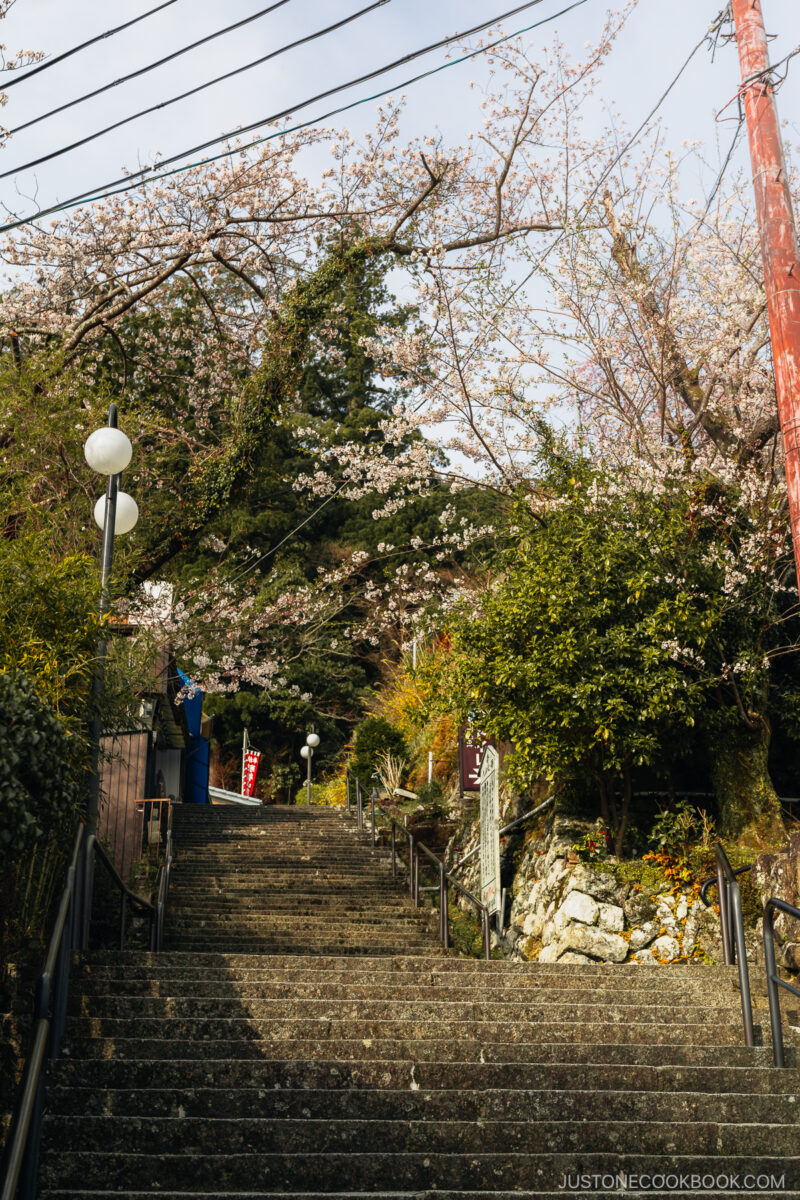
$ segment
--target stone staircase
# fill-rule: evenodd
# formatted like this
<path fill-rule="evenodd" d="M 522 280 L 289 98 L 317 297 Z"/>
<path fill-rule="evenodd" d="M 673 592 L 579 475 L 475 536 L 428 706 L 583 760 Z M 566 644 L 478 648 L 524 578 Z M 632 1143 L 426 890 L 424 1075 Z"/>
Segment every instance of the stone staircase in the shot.
<path fill-rule="evenodd" d="M 176 858 L 168 919 L 169 947 L 160 955 L 137 952 L 94 954 L 76 973 L 67 1055 L 56 1064 L 49 1084 L 40 1185 L 41 1200 L 116 1196 L 125 1200 L 256 1197 L 360 1197 L 495 1200 L 523 1196 L 547 1199 L 581 1190 L 596 1196 L 718 1196 L 742 1193 L 800 1198 L 800 1071 L 772 1069 L 767 1047 L 744 1048 L 734 970 L 716 967 L 552 966 L 461 959 L 441 952 L 426 914 L 412 907 L 386 861 L 342 811 L 294 808 L 251 810 L 184 808 L 175 812 Z"/>

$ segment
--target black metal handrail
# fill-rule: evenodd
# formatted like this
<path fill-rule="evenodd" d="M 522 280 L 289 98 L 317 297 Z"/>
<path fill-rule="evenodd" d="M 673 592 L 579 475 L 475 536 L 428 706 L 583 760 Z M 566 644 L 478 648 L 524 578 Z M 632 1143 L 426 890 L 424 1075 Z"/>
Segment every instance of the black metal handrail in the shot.
<path fill-rule="evenodd" d="M 776 897 L 772 897 L 765 904 L 763 919 L 763 935 L 767 988 L 773 1049 L 773 1059 L 776 1067 L 785 1067 L 785 1061 L 780 1002 L 778 987 L 782 987 L 796 996 L 800 997 L 800 990 L 779 977 L 777 973 L 774 943 L 774 912 L 780 912 L 800 920 L 800 909 Z"/>
<path fill-rule="evenodd" d="M 172 811 L 170 807 L 165 843 L 165 854 L 159 868 L 155 891 L 154 917 L 151 922 L 150 937 L 150 951 L 158 952 L 162 950 L 164 924 L 166 912 L 173 857 L 172 830 Z"/>
<path fill-rule="evenodd" d="M 723 955 L 725 965 L 737 964 L 745 1044 L 749 1047 L 755 1046 L 753 1018 L 745 940 L 741 895 L 736 876 L 748 870 L 749 866 L 733 869 L 721 843 L 716 843 L 714 849 L 716 864 L 716 876 L 705 881 L 701 888 L 700 896 L 705 906 L 710 907 L 710 902 L 707 895 L 708 889 L 716 883 L 718 888 Z"/>
<path fill-rule="evenodd" d="M 449 889 L 451 885 L 469 900 L 478 911 L 480 917 L 484 958 L 489 961 L 491 957 L 490 923 L 488 907 L 447 871 L 443 862 L 426 846 L 417 840 L 401 820 L 399 813 L 391 809 L 380 814 L 388 822 L 391 832 L 391 858 L 393 879 L 397 880 L 397 864 L 399 857 L 397 846 L 397 832 L 401 832 L 402 840 L 407 840 L 408 850 L 409 891 L 412 900 L 418 908 L 420 902 L 419 859 L 421 854 L 438 870 L 439 884 L 431 890 L 439 891 L 439 937 L 444 949 L 450 945 L 448 903 Z M 363 808 L 361 803 L 360 788 L 356 782 L 359 829 L 363 829 Z M 375 845 L 375 807 L 373 794 L 371 798 L 371 822 L 372 844 Z"/>
<path fill-rule="evenodd" d="M 66 1021 L 68 989 L 72 951 L 80 941 L 82 925 L 80 907 L 85 893 L 82 885 L 85 870 L 84 827 L 81 823 L 78 828 L 62 894 L 42 971 L 37 983 L 35 1001 L 33 1047 L 26 1066 L 21 1097 L 10 1141 L 0 1200 L 34 1200 L 37 1187 L 39 1149 L 47 1062 L 60 1053 Z"/>
<path fill-rule="evenodd" d="M 159 871 L 154 905 L 133 892 L 125 885 L 94 833 L 88 833 L 82 823 L 78 826 L 71 858 L 43 968 L 36 986 L 33 1047 L 26 1063 L 22 1092 L 9 1144 L 0 1200 L 36 1200 L 44 1093 L 48 1063 L 59 1056 L 66 1026 L 70 968 L 73 950 L 87 950 L 89 946 L 95 859 L 99 859 L 121 896 L 119 947 L 125 949 L 127 903 L 150 915 L 149 946 L 151 950 L 161 950 L 172 857 L 171 813 L 165 855 Z"/>
<path fill-rule="evenodd" d="M 500 829 L 498 836 L 503 836 L 529 819 L 538 814 L 554 802 L 555 796 L 550 796 L 543 802 L 531 810 L 517 818 L 506 826 Z M 480 846 L 479 845 L 455 863 L 451 868 L 451 872 L 459 869 L 479 852 Z"/>
<path fill-rule="evenodd" d="M 120 921 L 119 950 L 125 950 L 127 913 L 128 902 L 140 911 L 149 915 L 150 921 L 150 932 L 149 943 L 152 950 L 152 933 L 157 917 L 156 906 L 139 895 L 126 886 L 107 854 L 93 834 L 89 834 L 87 841 L 87 879 L 92 869 L 92 859 L 96 855 L 104 867 L 111 881 L 120 894 Z M 90 914 L 87 904 L 83 948 L 88 950 L 89 932 L 88 923 L 90 918 Z M 91 890 L 87 883 L 87 891 L 90 895 Z"/>

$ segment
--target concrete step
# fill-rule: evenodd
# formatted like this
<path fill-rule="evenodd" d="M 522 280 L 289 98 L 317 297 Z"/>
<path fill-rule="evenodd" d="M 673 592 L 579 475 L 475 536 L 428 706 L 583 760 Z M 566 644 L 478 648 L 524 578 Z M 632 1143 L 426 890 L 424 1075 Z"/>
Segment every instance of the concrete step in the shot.
<path fill-rule="evenodd" d="M 295 998 L 216 998 L 189 996 L 169 998 L 108 996 L 101 1003 L 87 998 L 77 1007 L 84 1018 L 135 1021 L 181 1020 L 189 1024 L 212 1020 L 216 1022 L 242 1016 L 245 1009 L 247 1020 L 292 1021 L 301 1012 L 304 1019 L 357 1023 L 360 1029 L 364 1023 L 409 1021 L 432 1028 L 460 1024 L 464 1027 L 479 1022 L 494 1022 L 498 1031 L 509 1026 L 531 1034 L 542 1023 L 577 1023 L 586 1028 L 601 1024 L 682 1029 L 686 1023 L 684 1012 L 673 1006 L 622 1004 L 565 1003 L 538 996 L 536 1002 L 428 1000 L 398 998 L 361 1000 L 344 997 L 333 999 L 303 998 L 301 1010 Z M 737 1010 L 727 1007 L 698 1010 L 692 1014 L 693 1024 L 740 1028 L 741 1019 Z"/>
<path fill-rule="evenodd" d="M 190 957 L 176 950 L 153 956 L 142 952 L 93 951 L 87 959 L 78 961 L 75 968 L 85 978 L 194 981 L 299 983 L 340 988 L 382 987 L 394 990 L 420 986 L 501 992 L 510 990 L 528 993 L 568 990 L 573 998 L 578 990 L 593 992 L 607 988 L 622 994 L 674 998 L 675 1002 L 706 1002 L 709 996 L 739 997 L 732 968 L 704 982 L 701 968 L 667 968 L 650 970 L 638 967 L 614 966 L 589 968 L 553 965 L 519 964 L 497 959 L 488 964 L 476 959 L 399 956 L 380 964 L 379 968 L 340 957 L 319 958 L 309 957 L 303 962 L 272 956 L 203 955 Z"/>
<path fill-rule="evenodd" d="M 555 1044 L 533 1047 L 531 1056 L 488 1060 L 488 1048 L 469 1059 L 457 1057 L 457 1047 L 448 1060 L 389 1059 L 363 1052 L 361 1058 L 261 1058 L 255 1054 L 239 1059 L 210 1057 L 164 1059 L 154 1077 L 152 1060 L 141 1058 L 76 1060 L 66 1056 L 52 1066 L 53 1084 L 65 1088 L 88 1088 L 98 1094 L 130 1089 L 144 1093 L 157 1087 L 186 1093 L 207 1088 L 274 1092 L 285 1089 L 341 1089 L 351 1095 L 357 1090 L 405 1089 L 410 1094 L 457 1089 L 554 1091 L 620 1089 L 635 1091 L 760 1094 L 799 1096 L 800 1071 L 795 1067 L 776 1072 L 766 1049 L 683 1047 Z"/>
<path fill-rule="evenodd" d="M 378 981 L 384 977 L 391 979 L 391 973 L 382 973 L 376 969 L 375 982 L 352 982 L 350 978 L 337 975 L 335 981 L 316 982 L 313 977 L 292 982 L 286 979 L 262 978 L 256 972 L 232 979 L 192 977 L 192 995 L 197 998 L 249 1001 L 261 999 L 334 1000 L 353 1000 L 369 1002 L 398 997 L 406 1001 L 475 1002 L 501 1006 L 506 1004 L 535 1006 L 555 1003 L 568 1004 L 576 1000 L 576 989 L 553 986 L 528 987 L 508 986 L 489 986 L 485 981 L 473 987 L 414 982 L 413 975 L 399 987 Z M 124 997 L 186 998 L 186 979 L 167 975 L 155 978 L 87 974 L 81 976 L 81 994 L 87 999 L 109 996 L 120 999 Z M 591 1002 L 596 1005 L 678 1005 L 687 998 L 645 988 L 635 989 L 609 986 L 592 989 Z M 739 1011 L 739 994 L 732 989 L 714 997 L 715 1007 Z"/>
<path fill-rule="evenodd" d="M 39 1172 L 43 1188 L 148 1189 L 156 1178 L 159 1190 L 193 1187 L 201 1191 L 253 1192 L 254 1185 L 265 1194 L 299 1191 L 336 1192 L 345 1187 L 357 1192 L 397 1189 L 427 1192 L 443 1190 L 551 1190 L 568 1176 L 665 1175 L 712 1177 L 736 1175 L 781 1180 L 795 1190 L 800 1170 L 800 1157 L 780 1155 L 726 1155 L 672 1153 L 668 1155 L 603 1152 L 482 1153 L 451 1154 L 435 1152 L 386 1153 L 371 1143 L 366 1150 L 341 1153 L 285 1153 L 165 1154 L 154 1158 L 150 1153 L 87 1151 L 47 1156 Z"/>
<path fill-rule="evenodd" d="M 179 910 L 171 914 L 169 928 L 173 936 L 179 934 L 184 928 L 213 927 L 224 932 L 249 932 L 254 929 L 300 930 L 330 928 L 337 932 L 351 932 L 395 930 L 405 929 L 429 920 L 429 911 L 410 908 L 405 912 L 396 912 L 382 916 L 364 915 L 360 917 L 342 913 L 337 907 L 328 912 L 301 913 L 273 912 L 266 906 L 262 911 L 236 915 L 214 912 L 212 908 L 197 912 Z"/>
<path fill-rule="evenodd" d="M 268 1118 L 349 1121 L 440 1121 L 456 1118 L 462 1121 L 558 1122 L 563 1121 L 716 1122 L 741 1125 L 755 1122 L 795 1126 L 798 1116 L 798 1097 L 793 1093 L 721 1093 L 613 1089 L 599 1085 L 591 1090 L 449 1089 L 285 1089 L 225 1088 L 114 1090 L 99 1091 L 94 1088 L 51 1088 L 47 1110 L 52 1115 L 86 1114 L 106 1117 L 191 1118 Z"/>
<path fill-rule="evenodd" d="M 529 1156 L 574 1150 L 584 1154 L 603 1153 L 612 1145 L 617 1153 L 636 1153 L 643 1145 L 651 1155 L 689 1154 L 723 1158 L 734 1155 L 781 1158 L 800 1157 L 796 1125 L 702 1120 L 679 1121 L 676 1117 L 666 1121 L 615 1119 L 611 1100 L 607 1118 L 538 1120 L 481 1119 L 479 1138 L 472 1119 L 323 1119 L 243 1116 L 232 1118 L 82 1116 L 80 1138 L 83 1145 L 102 1147 L 105 1153 L 128 1151 L 145 1146 L 150 1157 L 260 1155 L 267 1146 L 271 1157 L 282 1155 L 322 1157 L 326 1155 L 363 1154 L 368 1147 L 381 1148 L 381 1154 L 409 1155 L 472 1156 L 479 1145 L 481 1156 L 503 1155 L 509 1165 L 519 1155 Z M 73 1157 L 75 1142 L 75 1119 L 71 1116 L 46 1116 L 47 1138 L 52 1156 Z M 147 1179 L 148 1164 L 139 1165 Z"/>
<path fill-rule="evenodd" d="M 41 1200 L 77 1200 L 114 1197 L 118 1200 L 151 1200 L 156 1196 L 163 1200 L 262 1200 L 264 1192 L 240 1191 L 232 1192 L 140 1191 L 52 1190 L 48 1189 L 39 1193 Z M 564 1200 L 566 1192 L 563 1188 L 557 1192 L 520 1190 L 511 1192 L 454 1191 L 450 1190 L 399 1192 L 374 1191 L 369 1193 L 370 1200 Z M 669 1198 L 673 1200 L 697 1200 L 698 1192 L 652 1190 L 642 1191 L 626 1187 L 623 1194 L 619 1189 L 612 1192 L 592 1189 L 591 1194 L 594 1200 L 620 1200 L 620 1195 L 633 1198 Z M 324 1195 L 327 1200 L 364 1200 L 364 1192 L 301 1192 L 282 1191 L 283 1200 L 317 1200 Z M 719 1200 L 743 1193 L 703 1189 L 702 1195 L 710 1200 Z M 800 1200 L 800 1191 L 779 1190 L 780 1200 Z M 566 1180 L 570 1190 L 579 1188 L 581 1176 L 577 1174 Z M 774 1192 L 749 1191 L 750 1195 L 775 1197 Z M 583 1190 L 587 1190 L 593 1177 L 588 1175 Z M 686 1182 L 693 1183 L 692 1176 L 685 1176 Z M 597 1176 L 598 1183 L 609 1176 Z M 725 1179 L 724 1173 L 716 1172 Z M 696 1177 L 701 1185 L 703 1179 Z"/>
<path fill-rule="evenodd" d="M 245 1059 L 249 1058 L 404 1059 L 410 1062 L 528 1062 L 547 1061 L 547 1045 L 553 1045 L 562 1057 L 582 1042 L 590 1051 L 601 1045 L 615 1045 L 617 1061 L 629 1061 L 628 1047 L 647 1046 L 646 1062 L 667 1061 L 682 1052 L 680 1061 L 700 1061 L 700 1051 L 706 1047 L 726 1052 L 711 1056 L 712 1063 L 723 1064 L 731 1057 L 727 1052 L 741 1045 L 741 1033 L 729 1028 L 703 1027 L 697 1032 L 685 1028 L 678 1042 L 674 1032 L 665 1033 L 650 1026 L 637 1026 L 632 1029 L 586 1030 L 575 1029 L 575 1041 L 566 1042 L 562 1026 L 541 1024 L 536 1030 L 536 1040 L 494 1040 L 491 1025 L 465 1031 L 446 1029 L 439 1038 L 428 1038 L 412 1023 L 385 1023 L 380 1036 L 372 1025 L 356 1032 L 351 1025 L 335 1029 L 332 1023 L 319 1022 L 320 1029 L 296 1023 L 293 1031 L 247 1027 L 245 1038 L 240 1031 L 231 1031 L 231 1037 L 201 1040 L 199 1032 L 195 1039 L 177 1044 L 172 1038 L 79 1037 L 72 1029 L 68 1050 L 72 1057 L 100 1058 L 104 1057 L 164 1059 L 223 1058 Z M 698 1051 L 693 1060 L 689 1049 Z M 756 1062 L 751 1049 L 749 1062 Z"/>
<path fill-rule="evenodd" d="M 735 968 L 679 965 L 661 968 L 644 969 L 637 965 L 591 965 L 519 963 L 501 959 L 488 963 L 474 959 L 400 955 L 384 966 L 400 984 L 404 972 L 420 977 L 427 973 L 439 979 L 457 974 L 523 983 L 530 979 L 550 978 L 588 986 L 610 979 L 620 983 L 635 979 L 650 980 L 658 990 L 671 983 L 681 990 L 684 980 L 705 980 L 709 995 L 714 993 L 719 982 L 735 979 Z M 240 967 L 247 969 L 267 967 L 273 973 L 283 968 L 296 972 L 299 964 L 293 959 L 270 958 L 262 964 L 250 957 L 232 954 L 190 954 L 176 950 L 159 954 L 136 950 L 96 950 L 89 953 L 86 960 L 92 967 L 121 965 L 127 970 L 157 971 L 161 968 L 192 967 L 199 975 L 215 969 L 227 970 Z M 373 967 L 370 963 L 344 962 L 337 956 L 317 957 L 309 956 L 306 966 L 314 972 L 345 970 L 355 976 L 365 971 L 372 975 Z"/>

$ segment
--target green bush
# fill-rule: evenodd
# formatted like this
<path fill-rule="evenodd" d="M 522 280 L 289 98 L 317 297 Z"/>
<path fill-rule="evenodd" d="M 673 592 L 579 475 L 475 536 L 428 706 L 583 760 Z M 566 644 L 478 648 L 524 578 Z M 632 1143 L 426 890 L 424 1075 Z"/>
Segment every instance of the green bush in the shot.
<path fill-rule="evenodd" d="M 79 809 L 80 786 L 73 758 L 72 738 L 60 720 L 39 697 L 29 681 L 21 672 L 0 673 L 0 860 L 28 852 L 35 843 L 61 829 L 66 819 Z"/>
<path fill-rule="evenodd" d="M 373 775 L 377 769 L 379 756 L 387 752 L 399 757 L 406 757 L 406 743 L 401 731 L 384 717 L 366 717 L 358 726 L 355 736 L 355 750 L 352 761 L 352 770 L 359 779 L 362 789 L 368 792 L 374 784 Z"/>
<path fill-rule="evenodd" d="M 418 801 L 424 806 L 427 813 L 432 816 L 439 816 L 444 815 L 445 809 L 443 788 L 439 780 L 431 780 L 420 785 L 417 790 Z"/>

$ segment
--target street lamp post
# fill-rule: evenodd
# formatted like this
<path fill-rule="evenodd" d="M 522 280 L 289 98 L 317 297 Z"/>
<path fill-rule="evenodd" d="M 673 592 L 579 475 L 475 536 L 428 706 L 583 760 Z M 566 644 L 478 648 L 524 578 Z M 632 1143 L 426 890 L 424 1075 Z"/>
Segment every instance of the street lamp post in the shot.
<path fill-rule="evenodd" d="M 311 805 L 311 762 L 315 748 L 318 747 L 320 740 L 319 735 L 312 731 L 306 736 L 306 743 L 300 750 L 301 757 L 307 761 L 307 779 L 306 783 L 307 793 L 307 806 Z"/>
<path fill-rule="evenodd" d="M 102 620 L 108 610 L 108 585 L 113 562 L 114 536 L 132 530 L 138 518 L 138 508 L 134 499 L 119 488 L 120 475 L 130 462 L 132 455 L 132 445 L 127 436 L 117 428 L 117 406 L 112 403 L 109 408 L 108 425 L 92 432 L 84 447 L 86 461 L 93 470 L 109 477 L 106 492 L 94 505 L 94 519 L 103 532 L 100 566 L 100 592 L 99 613 Z M 102 734 L 102 718 L 100 706 L 104 685 L 107 646 L 105 638 L 100 639 L 92 684 L 93 706 L 91 737 L 91 749 L 92 757 L 87 825 L 88 834 L 96 834 L 99 806 L 99 785 L 100 741 Z"/>

